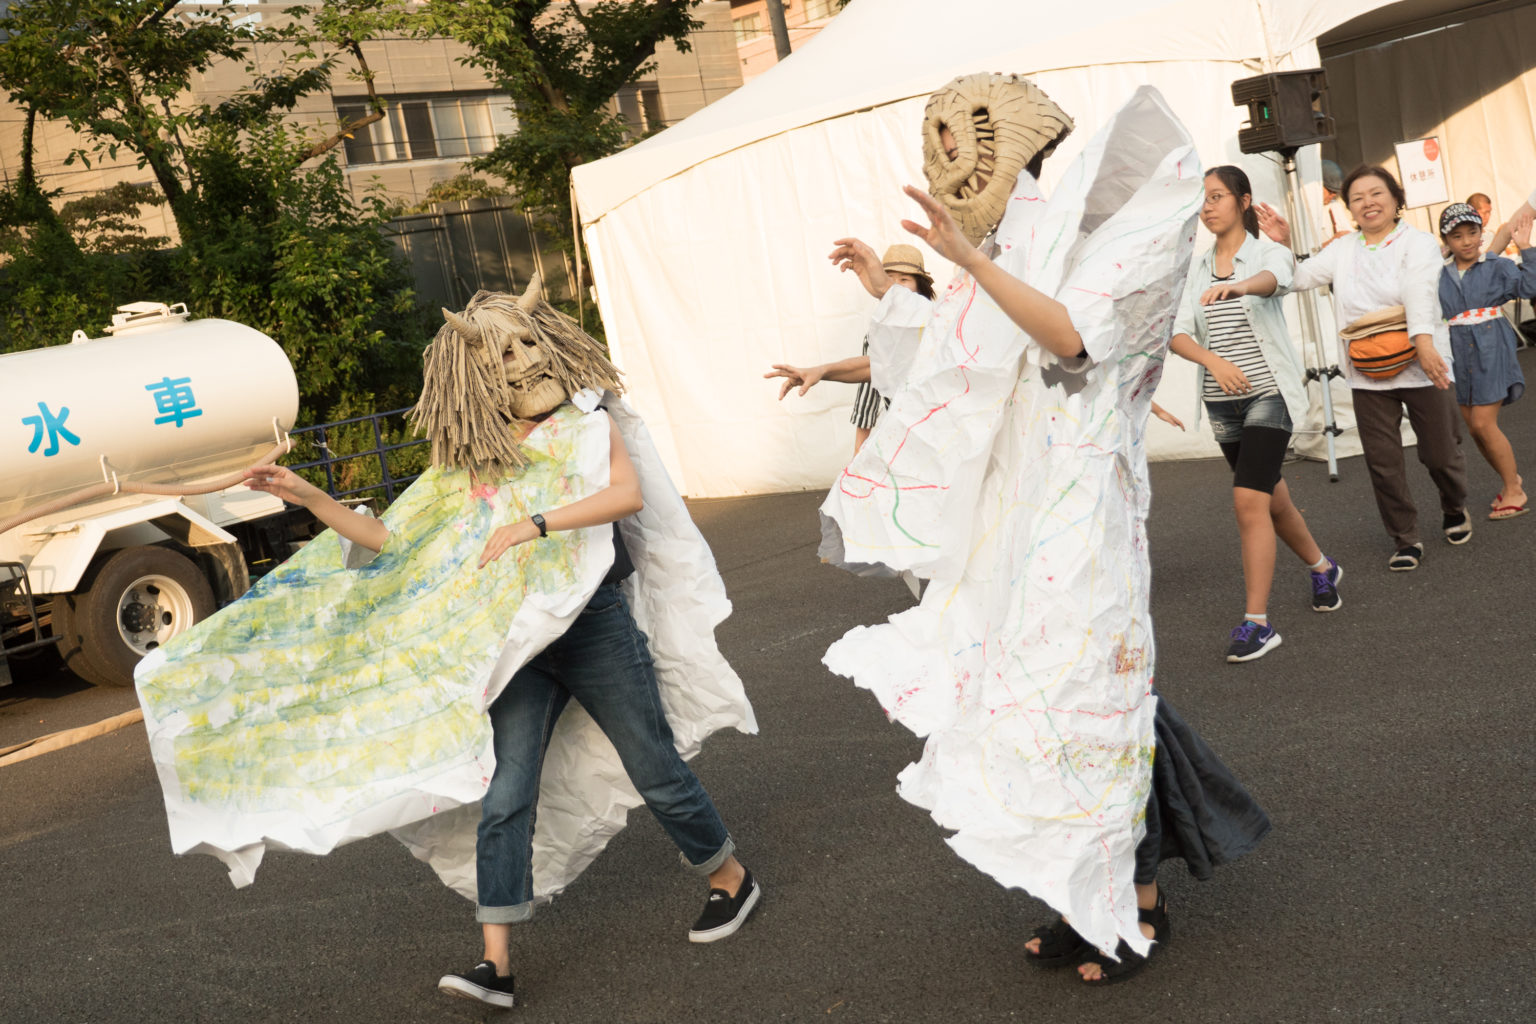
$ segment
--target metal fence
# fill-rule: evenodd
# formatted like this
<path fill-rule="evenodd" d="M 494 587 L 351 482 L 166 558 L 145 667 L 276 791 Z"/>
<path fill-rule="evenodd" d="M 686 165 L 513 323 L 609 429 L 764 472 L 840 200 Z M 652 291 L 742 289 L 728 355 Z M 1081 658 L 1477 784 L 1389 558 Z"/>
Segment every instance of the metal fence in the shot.
<path fill-rule="evenodd" d="M 516 209 L 511 196 L 457 201 L 440 204 L 434 212 L 400 217 L 389 222 L 384 234 L 396 245 L 410 265 L 420 300 L 432 308 L 463 309 L 475 291 L 482 289 L 507 292 L 521 291 L 535 271 L 542 276 L 546 296 L 557 301 L 574 297 L 574 273 L 567 256 L 548 234 L 538 229 L 530 216 Z"/>
<path fill-rule="evenodd" d="M 402 443 L 386 443 L 384 421 L 389 417 L 403 417 L 412 407 L 399 409 L 297 429 L 290 432 L 290 437 L 298 441 L 309 441 L 320 454 L 322 458 L 290 465 L 291 470 L 316 469 L 324 473 L 326 492 L 338 499 L 382 489 L 386 504 L 391 502 L 420 474 L 394 475 L 389 457 L 390 453 L 430 444 L 426 438 L 409 440 Z M 380 482 L 339 491 L 336 476 L 336 467 L 341 463 L 370 458 L 377 459 Z M 365 422 L 370 424 L 374 447 L 351 453 L 336 454 L 330 447 L 330 435 L 337 428 Z"/>

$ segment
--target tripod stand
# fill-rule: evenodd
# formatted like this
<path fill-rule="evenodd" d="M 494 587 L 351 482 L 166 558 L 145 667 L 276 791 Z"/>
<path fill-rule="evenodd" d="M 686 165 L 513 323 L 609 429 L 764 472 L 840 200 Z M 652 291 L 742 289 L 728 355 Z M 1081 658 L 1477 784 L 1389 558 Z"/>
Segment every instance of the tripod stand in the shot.
<path fill-rule="evenodd" d="M 1306 370 L 1306 381 L 1321 383 L 1324 424 L 1322 431 L 1325 437 L 1330 482 L 1337 482 L 1339 478 L 1335 439 L 1343 432 L 1336 424 L 1331 395 L 1331 379 L 1343 376 L 1336 363 L 1330 362 L 1312 299 L 1298 295 L 1297 304 L 1301 313 L 1301 324 L 1304 346 L 1313 355 Z M 1301 188 L 1295 157 L 1297 147 L 1280 149 L 1286 176 L 1287 219 L 1292 226 L 1291 247 L 1298 260 L 1304 259 L 1310 254 L 1311 226 L 1309 218 L 1299 216 Z"/>

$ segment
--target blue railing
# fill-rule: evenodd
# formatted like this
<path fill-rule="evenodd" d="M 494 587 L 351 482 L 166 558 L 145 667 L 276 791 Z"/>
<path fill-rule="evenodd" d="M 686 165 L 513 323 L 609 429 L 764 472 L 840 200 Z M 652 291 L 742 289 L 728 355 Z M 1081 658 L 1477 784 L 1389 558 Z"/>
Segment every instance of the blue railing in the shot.
<path fill-rule="evenodd" d="M 393 502 L 400 492 L 418 477 L 419 473 L 401 477 L 394 476 L 389 465 L 389 453 L 430 443 L 425 438 L 395 444 L 385 444 L 380 421 L 388 417 L 405 415 L 413 406 L 400 409 L 377 413 L 294 430 L 289 435 L 296 441 L 310 434 L 317 435 L 308 441 L 324 455 L 320 459 L 288 466 L 295 471 L 318 468 L 324 471 L 327 492 L 338 499 L 376 490 L 383 489 L 386 502 Z M 380 468 L 381 482 L 344 491 L 337 491 L 334 467 L 340 463 L 376 456 Z M 364 422 L 371 424 L 375 447 L 352 454 L 335 455 L 329 447 L 329 432 L 336 428 Z"/>

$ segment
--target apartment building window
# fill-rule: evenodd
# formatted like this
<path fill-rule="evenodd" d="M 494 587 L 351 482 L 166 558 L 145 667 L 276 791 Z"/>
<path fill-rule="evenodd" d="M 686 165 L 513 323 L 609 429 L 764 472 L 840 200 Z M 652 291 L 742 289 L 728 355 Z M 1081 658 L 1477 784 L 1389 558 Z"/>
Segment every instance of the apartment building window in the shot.
<path fill-rule="evenodd" d="M 834 14 L 834 0 L 805 0 L 804 5 L 805 22 L 810 22 L 829 17 Z"/>
<path fill-rule="evenodd" d="M 738 44 L 751 40 L 763 34 L 762 14 L 758 13 L 752 13 L 733 19 L 733 24 Z"/>
<path fill-rule="evenodd" d="M 482 95 L 414 98 L 390 97 L 384 118 L 356 130 L 344 143 L 349 165 L 474 156 L 492 150 L 497 138 L 516 132 L 516 120 L 506 96 Z M 345 121 L 360 118 L 368 111 L 365 105 L 337 104 L 337 116 Z"/>

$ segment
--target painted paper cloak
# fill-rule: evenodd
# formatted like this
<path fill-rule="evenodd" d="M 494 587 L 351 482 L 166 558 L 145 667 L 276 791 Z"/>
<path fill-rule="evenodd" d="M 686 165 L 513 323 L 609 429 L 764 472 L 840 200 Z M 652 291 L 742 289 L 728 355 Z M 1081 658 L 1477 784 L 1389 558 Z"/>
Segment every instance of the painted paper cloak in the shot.
<path fill-rule="evenodd" d="M 930 312 L 893 287 L 876 311 L 869 343 L 877 384 L 893 401 L 863 448 L 842 473 L 823 506 L 830 537 L 824 555 L 853 563 L 880 562 L 931 580 L 919 605 L 878 626 L 855 628 L 828 650 L 825 664 L 874 692 L 891 716 L 927 739 L 922 759 L 900 773 L 899 793 L 932 813 L 959 854 L 1006 885 L 1023 887 L 1061 912 L 1096 946 L 1111 951 L 1117 936 L 1143 952 L 1132 886 L 1134 849 L 1144 833 L 1154 744 L 1153 648 L 1145 522 L 1149 502 L 1143 433 L 1192 249 L 1202 176 L 1191 140 L 1155 90 L 1143 87 L 1086 147 L 1047 202 L 1028 174 L 1021 177 L 995 236 L 997 265 L 1068 307 L 1088 357 L 1061 360 L 1032 342 L 967 274 L 950 283 Z"/>
<path fill-rule="evenodd" d="M 247 595 L 144 659 L 136 677 L 153 756 L 163 785 L 174 852 L 209 852 L 227 863 L 236 886 L 249 884 L 267 848 L 322 854 L 349 841 L 389 830 L 467 899 L 475 896 L 474 844 L 479 805 L 494 765 L 487 708 L 519 667 L 564 631 L 601 581 L 614 556 L 609 526 L 561 532 L 515 549 L 480 571 L 478 555 L 496 527 L 578 500 L 608 485 L 608 416 L 617 424 L 640 477 L 645 508 L 620 526 L 637 571 L 624 584 L 638 623 L 651 641 L 661 695 L 681 753 L 691 758 L 708 734 L 725 727 L 757 731 L 741 682 L 714 644 L 713 629 L 731 610 L 710 552 L 669 480 L 643 424 L 622 402 L 584 392 L 550 416 L 523 442 L 531 464 L 512 478 L 479 484 L 466 472 L 429 469 L 384 513 L 391 534 L 380 554 L 366 561 L 329 530 L 255 585 Z M 554 731 L 542 776 L 533 861 L 536 895 L 545 899 L 567 886 L 623 826 L 628 808 L 640 805 L 611 745 L 581 707 L 572 703 Z"/>

